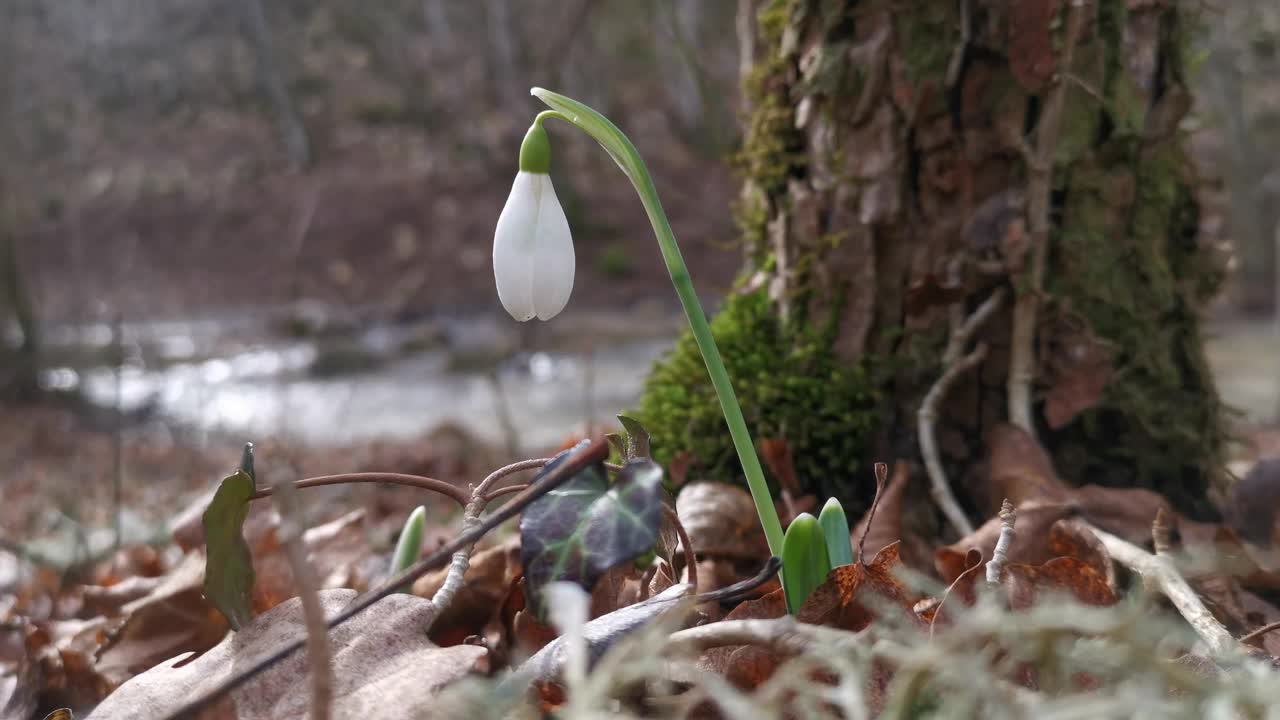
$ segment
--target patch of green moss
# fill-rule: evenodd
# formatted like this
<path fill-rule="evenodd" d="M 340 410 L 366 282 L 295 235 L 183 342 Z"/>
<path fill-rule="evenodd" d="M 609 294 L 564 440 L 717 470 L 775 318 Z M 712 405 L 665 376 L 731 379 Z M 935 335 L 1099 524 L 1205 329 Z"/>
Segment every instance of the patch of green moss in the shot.
<path fill-rule="evenodd" d="M 895 32 L 906 66 L 909 79 L 917 83 L 925 79 L 942 77 L 945 73 L 959 36 L 959 19 L 954 16 L 953 3 L 934 0 L 915 2 L 903 11 L 894 13 Z"/>
<path fill-rule="evenodd" d="M 1067 197 L 1057 249 L 1062 270 L 1050 280 L 1050 289 L 1067 310 L 1084 318 L 1095 333 L 1113 349 L 1114 373 L 1101 403 L 1054 437 L 1053 449 L 1064 475 L 1079 483 L 1147 487 L 1163 492 L 1181 510 L 1200 516 L 1209 511 L 1205 493 L 1225 445 L 1221 405 L 1214 400 L 1198 327 L 1198 309 L 1216 289 L 1221 277 L 1195 241 L 1195 201 L 1182 173 L 1185 159 L 1172 141 L 1128 161 L 1137 167 L 1132 173 L 1122 165 L 1107 171 L 1094 165 L 1074 168 L 1067 176 Z M 1128 212 L 1128 237 L 1115 238 L 1118 212 Z M 1132 207 L 1126 207 L 1123 200 L 1129 187 L 1134 194 Z"/>
<path fill-rule="evenodd" d="M 784 196 L 788 178 L 800 171 L 805 165 L 803 137 L 795 125 L 794 111 L 787 87 L 795 60 L 781 52 L 783 37 L 801 3 L 794 0 L 772 0 L 759 11 L 758 20 L 764 59 L 756 65 L 744 83 L 744 90 L 753 109 L 747 124 L 742 147 L 732 158 L 732 163 L 742 176 L 749 193 L 737 203 L 734 210 L 735 218 L 743 234 L 743 242 L 757 259 L 763 256 L 767 237 L 766 226 L 771 208 L 769 199 Z"/>
<path fill-rule="evenodd" d="M 730 296 L 710 324 L 753 438 L 786 438 L 792 450 L 799 479 L 807 490 L 824 496 L 837 495 L 854 472 L 878 423 L 875 384 L 864 367 L 843 365 L 833 354 L 834 327 L 792 329 L 781 327 L 763 291 Z M 637 417 L 652 434 L 654 457 L 664 464 L 682 452 L 693 457 L 689 478 L 742 482 L 742 471 L 700 352 L 688 331 L 650 373 Z M 865 506 L 866 498 L 841 498 L 849 509 Z"/>

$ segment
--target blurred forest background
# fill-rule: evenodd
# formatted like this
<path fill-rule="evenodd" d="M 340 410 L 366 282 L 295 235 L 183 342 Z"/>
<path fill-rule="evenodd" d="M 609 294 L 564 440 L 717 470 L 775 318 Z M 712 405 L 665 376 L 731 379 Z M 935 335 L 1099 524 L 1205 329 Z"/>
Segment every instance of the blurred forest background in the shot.
<path fill-rule="evenodd" d="M 636 142 L 652 170 L 699 290 L 711 306 L 729 290 L 743 263 L 733 216 L 743 103 L 739 85 L 756 58 L 752 0 L 522 0 L 384 0 L 232 0 L 6 0 L 0 14 L 0 325 L 5 331 L 0 364 L 0 459 L 4 464 L 3 539 L 54 537 L 40 552 L 92 552 L 119 533 L 144 540 L 187 493 L 206 488 L 236 461 L 241 440 L 255 439 L 282 472 L 315 474 L 373 467 L 458 476 L 460 463 L 489 468 L 485 453 L 510 456 L 555 446 L 634 403 L 649 365 L 671 345 L 682 319 L 640 205 L 607 156 L 580 136 L 553 128 L 555 183 L 575 232 L 579 277 L 566 315 L 549 325 L 516 325 L 500 310 L 489 264 L 493 227 L 514 175 L 518 142 L 539 105 L 526 91 L 535 84 L 577 97 L 618 121 Z M 1224 1 L 1201 7 L 1195 37 L 1197 105 L 1186 124 L 1202 178 L 1204 239 L 1232 252 L 1228 288 L 1216 309 L 1210 351 L 1225 398 L 1253 428 L 1274 425 L 1280 404 L 1277 248 L 1280 235 L 1280 5 Z"/>

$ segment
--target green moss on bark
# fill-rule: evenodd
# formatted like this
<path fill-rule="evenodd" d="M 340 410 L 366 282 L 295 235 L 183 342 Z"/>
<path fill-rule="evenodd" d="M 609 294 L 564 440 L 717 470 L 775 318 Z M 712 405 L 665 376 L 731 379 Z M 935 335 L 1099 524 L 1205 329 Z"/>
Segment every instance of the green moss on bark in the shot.
<path fill-rule="evenodd" d="M 831 351 L 834 327 L 794 331 L 782 328 L 763 292 L 731 295 L 710 324 L 754 439 L 785 438 L 792 448 L 798 474 L 806 489 L 826 495 L 837 494 L 855 470 L 877 425 L 875 384 L 863 367 L 842 365 Z M 692 455 L 691 478 L 741 482 L 742 471 L 701 356 L 688 331 L 650 373 L 637 416 L 653 436 L 653 453 L 658 462 L 667 463 L 682 452 Z M 863 507 L 867 498 L 847 498 L 853 508 Z"/>
<path fill-rule="evenodd" d="M 1185 176 L 1185 160 L 1174 141 L 1150 149 L 1145 157 L 1115 164 L 1109 172 L 1092 165 L 1075 168 L 1068 176 L 1062 227 L 1056 244 L 1059 268 L 1048 287 L 1061 307 L 1084 318 L 1095 333 L 1112 348 L 1115 373 L 1100 404 L 1050 440 L 1062 473 L 1077 482 L 1153 488 L 1167 495 L 1180 509 L 1200 516 L 1209 511 L 1206 492 L 1221 460 L 1225 441 L 1222 409 L 1211 386 L 1199 328 L 1199 308 L 1217 291 L 1221 273 L 1196 242 L 1196 206 Z M 1115 217 L 1131 194 L 1134 203 L 1128 208 L 1127 237 L 1115 237 L 1116 229 L 1127 225 Z"/>

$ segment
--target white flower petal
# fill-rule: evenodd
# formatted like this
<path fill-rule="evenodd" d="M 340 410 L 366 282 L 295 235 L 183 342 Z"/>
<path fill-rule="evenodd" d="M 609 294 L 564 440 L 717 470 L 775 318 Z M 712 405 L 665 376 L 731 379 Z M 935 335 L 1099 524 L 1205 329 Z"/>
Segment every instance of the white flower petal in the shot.
<path fill-rule="evenodd" d="M 568 302 L 572 290 L 575 274 L 575 253 L 567 219 L 555 193 L 550 177 L 542 174 L 539 178 L 541 186 L 534 241 L 532 299 L 536 316 L 543 321 L 549 320 L 561 312 Z"/>
<path fill-rule="evenodd" d="M 511 192 L 498 220 L 494 238 L 493 261 L 496 286 L 501 303 L 516 321 L 527 321 L 536 315 L 533 295 L 535 235 L 538 223 L 539 199 L 543 186 L 540 179 L 548 176 L 519 172 L 514 181 Z"/>

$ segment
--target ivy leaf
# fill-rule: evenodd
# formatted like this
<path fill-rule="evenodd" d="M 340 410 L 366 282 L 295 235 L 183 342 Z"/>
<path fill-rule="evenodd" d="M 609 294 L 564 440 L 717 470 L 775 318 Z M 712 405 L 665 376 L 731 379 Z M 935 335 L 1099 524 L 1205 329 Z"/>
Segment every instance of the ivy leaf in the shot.
<path fill-rule="evenodd" d="M 253 477 L 244 470 L 239 470 L 223 480 L 202 517 L 207 550 L 205 575 L 203 589 L 204 596 L 227 620 L 231 628 L 238 631 L 252 621 L 251 595 L 255 580 L 255 573 L 249 547 L 243 536 L 242 528 L 249 509 L 249 502 L 256 489 Z"/>
<path fill-rule="evenodd" d="M 624 428 L 626 435 L 625 460 L 629 461 L 635 459 L 651 459 L 650 442 L 650 435 L 637 419 L 620 414 L 616 416 Z"/>
<path fill-rule="evenodd" d="M 520 520 L 521 550 L 528 602 L 537 617 L 545 617 L 542 606 L 542 589 L 554 581 L 573 581 L 590 593 L 596 580 L 608 569 L 650 551 L 654 546 L 662 516 L 662 468 L 650 460 L 634 460 L 627 463 L 610 486 L 602 462 L 588 466 L 561 486 L 529 505 Z M 547 464 L 532 484 L 564 462 L 572 451 L 565 451 Z"/>

